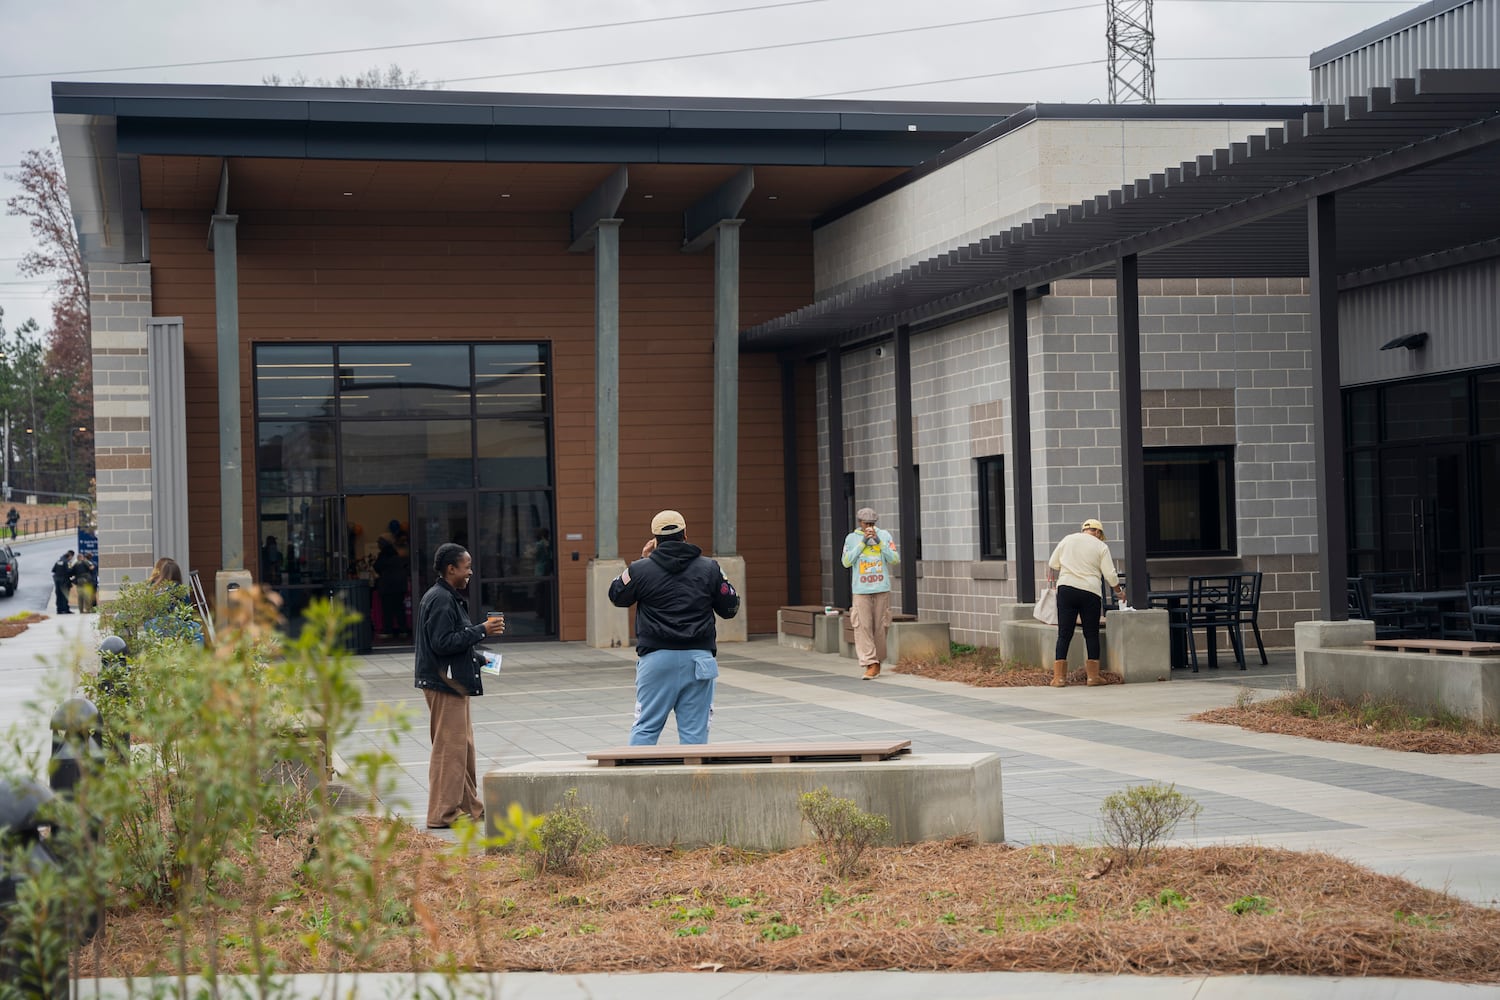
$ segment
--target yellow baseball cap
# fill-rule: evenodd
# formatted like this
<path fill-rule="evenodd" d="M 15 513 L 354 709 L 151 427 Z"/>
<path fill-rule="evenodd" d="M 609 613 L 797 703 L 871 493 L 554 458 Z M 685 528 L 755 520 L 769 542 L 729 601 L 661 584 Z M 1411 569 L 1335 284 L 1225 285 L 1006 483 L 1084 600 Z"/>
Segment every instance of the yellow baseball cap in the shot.
<path fill-rule="evenodd" d="M 1104 528 L 1102 524 L 1099 520 L 1090 518 L 1084 521 L 1081 527 L 1080 531 L 1095 530 L 1100 532 L 1101 537 L 1104 537 Z"/>
<path fill-rule="evenodd" d="M 651 530 L 653 535 L 658 536 L 674 534 L 681 531 L 685 531 L 685 520 L 680 512 L 673 510 L 663 510 L 654 516 L 651 523 Z"/>

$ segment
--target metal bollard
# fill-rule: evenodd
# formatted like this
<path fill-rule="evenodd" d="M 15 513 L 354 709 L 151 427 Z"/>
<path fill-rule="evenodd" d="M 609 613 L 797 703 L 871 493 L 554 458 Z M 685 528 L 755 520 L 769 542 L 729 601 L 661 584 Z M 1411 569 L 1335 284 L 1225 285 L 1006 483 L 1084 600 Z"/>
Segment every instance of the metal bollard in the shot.
<path fill-rule="evenodd" d="M 17 951 L 29 951 L 38 929 L 22 927 L 10 928 L 21 887 L 38 870 L 59 865 L 41 837 L 41 808 L 54 797 L 46 787 L 30 779 L 17 779 L 0 776 L 0 941 L 12 941 Z M 52 998 L 67 998 L 68 953 L 56 955 L 40 970 L 30 964 L 23 968 L 6 948 L 0 946 L 0 978 L 24 995 Z"/>
<path fill-rule="evenodd" d="M 99 690 L 101 694 L 123 699 L 128 697 L 128 685 L 130 669 L 126 643 L 119 636 L 109 635 L 102 640 L 98 648 L 100 661 L 99 678 Z M 110 724 L 110 745 L 122 758 L 128 756 L 130 741 L 129 733 L 118 729 L 118 720 L 102 720 Z"/>
<path fill-rule="evenodd" d="M 71 794 L 86 773 L 97 765 L 103 758 L 103 747 L 100 732 L 100 714 L 96 706 L 86 698 L 76 697 L 67 700 L 53 713 L 51 727 L 53 733 L 51 759 L 49 766 L 49 784 L 53 792 L 60 795 Z"/>

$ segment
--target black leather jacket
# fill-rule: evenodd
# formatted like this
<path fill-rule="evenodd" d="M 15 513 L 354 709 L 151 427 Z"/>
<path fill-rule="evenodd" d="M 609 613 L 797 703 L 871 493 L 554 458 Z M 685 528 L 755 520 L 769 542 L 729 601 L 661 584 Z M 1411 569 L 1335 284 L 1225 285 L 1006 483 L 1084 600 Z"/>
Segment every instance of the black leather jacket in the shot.
<path fill-rule="evenodd" d="M 642 656 L 659 649 L 706 649 L 716 654 L 716 616 L 733 619 L 739 611 L 740 597 L 715 561 L 702 556 L 700 547 L 684 541 L 671 541 L 660 544 L 649 557 L 633 562 L 622 576 L 612 582 L 607 595 L 617 608 L 637 604 L 636 631 L 638 655 Z"/>
<path fill-rule="evenodd" d="M 474 648 L 485 636 L 483 625 L 470 624 L 466 600 L 444 581 L 440 580 L 422 596 L 418 614 L 418 626 L 415 630 L 416 650 L 415 687 L 453 694 L 464 692 L 471 696 L 483 695 L 479 653 Z"/>

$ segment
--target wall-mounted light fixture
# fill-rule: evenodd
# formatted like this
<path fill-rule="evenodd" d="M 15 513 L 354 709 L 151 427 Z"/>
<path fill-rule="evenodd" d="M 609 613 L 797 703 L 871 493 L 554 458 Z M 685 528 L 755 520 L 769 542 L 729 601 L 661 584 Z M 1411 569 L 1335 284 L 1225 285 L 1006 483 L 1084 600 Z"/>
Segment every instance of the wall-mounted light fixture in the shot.
<path fill-rule="evenodd" d="M 1429 336 L 1428 332 L 1418 332 L 1397 337 L 1382 345 L 1380 351 L 1403 348 L 1413 351 L 1423 348 L 1428 340 Z"/>

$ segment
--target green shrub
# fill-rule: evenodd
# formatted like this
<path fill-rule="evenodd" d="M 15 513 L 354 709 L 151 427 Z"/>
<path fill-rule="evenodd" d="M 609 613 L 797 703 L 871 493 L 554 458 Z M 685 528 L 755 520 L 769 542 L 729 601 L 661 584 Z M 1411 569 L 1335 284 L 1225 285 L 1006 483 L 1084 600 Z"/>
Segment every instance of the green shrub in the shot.
<path fill-rule="evenodd" d="M 100 607 L 98 627 L 101 634 L 114 634 L 123 640 L 131 657 L 138 658 L 145 656 L 161 645 L 202 642 L 202 625 L 185 586 L 165 582 L 157 585 L 141 582 L 123 585 L 114 600 Z"/>
<path fill-rule="evenodd" d="M 577 788 L 570 788 L 559 806 L 543 815 L 538 832 L 540 843 L 540 871 L 568 874 L 577 872 L 584 857 L 596 851 L 609 842 L 604 834 L 596 828 L 591 807 L 577 803 Z"/>
<path fill-rule="evenodd" d="M 1265 897 L 1257 895 L 1247 895 L 1236 900 L 1227 907 L 1228 911 L 1237 916 L 1249 914 L 1270 914 L 1275 912 L 1270 900 Z"/>
<path fill-rule="evenodd" d="M 803 793 L 800 797 L 800 814 L 811 827 L 828 863 L 838 877 L 846 877 L 855 871 L 865 850 L 890 831 L 890 821 L 884 817 L 863 811 L 852 800 L 833 796 L 826 787 L 813 792 Z"/>
<path fill-rule="evenodd" d="M 1163 841 L 1169 837 L 1182 819 L 1196 819 L 1202 807 L 1193 799 L 1177 791 L 1173 785 L 1152 784 L 1131 787 L 1107 797 L 1101 805 L 1101 817 L 1104 831 L 1103 838 L 1106 845 L 1120 854 L 1125 865 L 1129 867 L 1144 859 Z"/>

